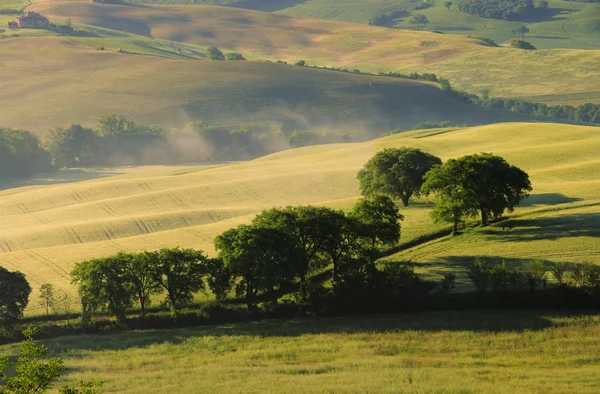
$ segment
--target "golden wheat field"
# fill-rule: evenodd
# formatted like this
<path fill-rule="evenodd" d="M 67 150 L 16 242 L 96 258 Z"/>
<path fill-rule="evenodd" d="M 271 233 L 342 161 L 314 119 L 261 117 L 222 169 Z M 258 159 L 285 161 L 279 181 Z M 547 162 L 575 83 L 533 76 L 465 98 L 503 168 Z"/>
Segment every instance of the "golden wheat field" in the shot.
<path fill-rule="evenodd" d="M 429 264 L 439 265 L 440 258 L 452 259 L 459 255 L 501 255 L 507 257 L 532 258 L 537 257 L 553 261 L 600 261 L 598 208 L 600 204 L 600 160 L 597 155 L 600 138 L 597 127 L 544 124 L 509 123 L 462 129 L 445 129 L 410 132 L 362 143 L 324 145 L 288 150 L 248 162 L 198 166 L 152 167 L 64 171 L 48 177 L 30 180 L 20 187 L 13 182 L 0 192 L 0 265 L 23 271 L 36 289 L 44 282 L 54 283 L 61 291 L 74 295 L 68 275 L 76 261 L 126 250 L 137 251 L 179 246 L 199 248 L 213 254 L 212 239 L 226 229 L 248 221 L 259 211 L 276 206 L 318 204 L 348 209 L 359 196 L 356 173 L 370 157 L 384 147 L 417 146 L 446 159 L 476 152 L 491 152 L 502 156 L 530 173 L 534 190 L 524 207 L 517 210 L 513 234 L 523 239 L 515 240 L 488 233 L 501 230 L 493 227 L 483 232 L 475 232 L 447 241 L 436 241 L 410 251 L 408 256 L 425 267 Z M 403 241 L 437 230 L 428 217 L 429 204 L 423 199 L 413 207 L 404 210 Z M 573 220 L 570 225 L 586 224 L 578 230 L 561 231 L 565 217 Z M 555 239 L 544 239 L 545 231 Z M 546 217 L 540 224 L 535 220 Z M 32 304 L 30 314 L 37 308 Z"/>

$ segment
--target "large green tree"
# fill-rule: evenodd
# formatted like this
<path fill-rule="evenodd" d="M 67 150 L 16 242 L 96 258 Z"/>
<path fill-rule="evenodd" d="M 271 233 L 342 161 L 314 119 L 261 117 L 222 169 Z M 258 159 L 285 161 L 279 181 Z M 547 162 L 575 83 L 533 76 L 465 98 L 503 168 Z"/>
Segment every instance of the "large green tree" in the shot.
<path fill-rule="evenodd" d="M 381 246 L 392 245 L 399 241 L 401 233 L 401 226 L 400 221 L 405 218 L 399 212 L 398 207 L 392 199 L 384 195 L 374 195 L 360 200 L 359 200 L 351 212 L 350 216 L 358 220 L 360 227 L 360 234 L 363 241 L 363 251 L 371 262 L 375 261 L 377 252 Z"/>
<path fill-rule="evenodd" d="M 476 210 L 480 213 L 482 226 L 486 226 L 490 219 L 498 218 L 506 211 L 512 212 L 521 201 L 528 196 L 532 188 L 528 175 L 517 167 L 511 165 L 501 157 L 486 153 L 481 153 L 450 160 L 440 167 L 427 175 L 423 188 L 423 192 L 438 192 L 442 197 L 441 201 L 446 211 L 454 209 L 458 210 L 463 214 L 460 216 L 468 215 Z M 447 212 L 446 217 L 450 217 Z"/>
<path fill-rule="evenodd" d="M 205 289 L 205 285 L 204 278 L 207 274 L 205 265 L 207 258 L 203 252 L 198 250 L 177 248 L 173 249 L 168 249 L 164 248 L 148 256 L 149 263 L 153 265 L 155 281 L 167 292 L 167 301 L 173 315 L 178 315 L 181 308 L 193 300 L 193 294 L 197 292 Z"/>
<path fill-rule="evenodd" d="M 104 309 L 108 310 L 116 317 L 119 322 L 124 322 L 126 317 L 126 310 L 132 306 L 136 295 L 132 285 L 126 273 L 126 267 L 131 257 L 132 256 L 120 253 L 114 256 L 89 260 L 78 263 L 71 273 L 72 283 L 78 285 L 78 291 L 82 301 L 83 315 L 84 320 L 89 319 L 89 313 L 97 309 Z"/>
<path fill-rule="evenodd" d="M 242 225 L 237 228 L 228 230 L 215 239 L 215 247 L 219 253 L 219 257 L 225 264 L 233 276 L 240 278 L 236 287 L 236 293 L 240 296 L 244 296 L 249 310 L 255 311 L 258 293 L 263 292 L 273 295 L 275 289 L 291 283 L 300 270 L 300 262 L 296 240 L 282 229 L 256 226 Z"/>
<path fill-rule="evenodd" d="M 366 196 L 377 194 L 386 194 L 400 199 L 405 207 L 409 205 L 409 201 L 413 195 L 419 195 L 424 175 L 433 167 L 442 163 L 441 159 L 418 149 L 402 148 L 386 149 L 378 153 L 368 161 L 358 175 L 361 193 Z"/>
<path fill-rule="evenodd" d="M 22 317 L 23 311 L 28 304 L 29 296 L 31 292 L 31 288 L 24 275 L 20 272 L 12 272 L 0 266 L 0 326 L 10 326 L 16 323 Z"/>
<path fill-rule="evenodd" d="M 156 261 L 155 254 L 147 252 L 129 255 L 123 259 L 124 265 L 124 272 L 125 280 L 129 282 L 132 291 L 135 295 L 140 306 L 141 312 L 141 319 L 145 318 L 146 309 L 151 303 L 151 296 L 160 292 L 161 288 L 156 279 Z"/>

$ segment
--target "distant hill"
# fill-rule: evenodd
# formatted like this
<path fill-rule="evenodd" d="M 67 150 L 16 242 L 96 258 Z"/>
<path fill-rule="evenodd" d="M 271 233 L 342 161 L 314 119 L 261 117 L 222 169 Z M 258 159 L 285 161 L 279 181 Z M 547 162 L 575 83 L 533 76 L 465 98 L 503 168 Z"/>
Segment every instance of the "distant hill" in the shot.
<path fill-rule="evenodd" d="M 79 27 L 88 30 L 88 37 L 72 37 L 85 45 L 102 46 L 116 50 L 131 47 L 133 42 L 140 43 L 131 51 L 144 52 L 157 56 L 186 58 L 204 50 L 207 46 L 216 45 L 223 49 L 242 52 L 248 59 L 279 59 L 294 63 L 302 58 L 312 64 L 326 65 L 371 71 L 432 72 L 449 79 L 456 88 L 478 94 L 486 92 L 495 97 L 525 98 L 548 103 L 578 105 L 587 102 L 600 103 L 600 69 L 596 66 L 600 61 L 600 50 L 573 50 L 561 49 L 530 51 L 501 47 L 490 47 L 483 41 L 462 36 L 410 30 L 397 30 L 367 25 L 327 20 L 300 18 L 236 8 L 201 5 L 167 6 L 118 6 L 79 1 L 52 1 L 38 0 L 31 8 L 59 21 L 71 18 L 74 22 L 87 24 Z M 171 47 L 191 44 L 188 50 L 178 53 Z M 450 17 L 459 11 L 443 9 L 443 15 Z M 503 21 L 487 20 L 488 28 Z"/>

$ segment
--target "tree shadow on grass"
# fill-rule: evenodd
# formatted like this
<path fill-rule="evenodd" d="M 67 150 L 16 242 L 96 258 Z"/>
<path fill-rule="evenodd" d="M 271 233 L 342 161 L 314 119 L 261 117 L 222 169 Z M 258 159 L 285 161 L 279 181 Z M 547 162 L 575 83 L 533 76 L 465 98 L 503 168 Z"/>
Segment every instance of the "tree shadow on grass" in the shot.
<path fill-rule="evenodd" d="M 308 335 L 335 334 L 357 334 L 390 333 L 408 331 L 428 331 L 519 332 L 526 330 L 540 330 L 555 326 L 549 316 L 577 317 L 588 314 L 583 312 L 553 311 L 536 310 L 532 311 L 514 310 L 510 311 L 488 310 L 476 310 L 472 311 L 451 311 L 408 313 L 402 314 L 321 318 L 315 317 L 270 320 L 170 330 L 139 331 L 63 337 L 44 342 L 50 346 L 54 354 L 65 355 L 71 358 L 88 357 L 87 351 L 123 350 L 135 348 L 143 348 L 153 345 L 168 344 L 179 345 L 199 337 L 243 337 L 258 338 L 281 337 L 298 337 Z M 85 351 L 80 354 L 72 351 Z"/>
<path fill-rule="evenodd" d="M 559 193 L 541 193 L 539 194 L 533 194 L 531 195 L 520 203 L 520 207 L 530 207 L 536 205 L 556 205 L 577 202 L 583 200 L 579 198 L 569 197 Z"/>
<path fill-rule="evenodd" d="M 508 220 L 501 223 L 500 227 L 496 226 L 485 228 L 482 232 L 490 240 L 505 242 L 527 242 L 545 240 L 557 240 L 563 238 L 586 237 L 600 237 L 600 213 L 585 213 L 581 214 L 573 214 L 531 219 Z"/>

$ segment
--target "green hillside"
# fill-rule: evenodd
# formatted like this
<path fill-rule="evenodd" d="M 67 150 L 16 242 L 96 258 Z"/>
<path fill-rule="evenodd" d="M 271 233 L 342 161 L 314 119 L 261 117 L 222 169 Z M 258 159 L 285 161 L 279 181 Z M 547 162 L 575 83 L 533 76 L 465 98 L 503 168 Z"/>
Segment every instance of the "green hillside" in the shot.
<path fill-rule="evenodd" d="M 430 21 L 428 28 L 452 34 L 486 36 L 500 43 L 509 41 L 512 30 L 527 25 L 531 32 L 527 39 L 540 49 L 561 48 L 600 49 L 600 4 L 590 4 L 561 1 L 549 1 L 549 7 L 530 20 L 515 22 L 485 18 L 461 13 L 454 4 L 448 11 L 442 1 L 430 2 L 432 6 L 425 9 L 415 10 L 423 1 L 409 0 L 394 1 L 390 0 L 376 1 L 342 0 L 309 0 L 305 1 L 289 0 L 237 0 L 128 0 L 128 2 L 140 4 L 215 4 L 252 9 L 265 12 L 272 12 L 297 17 L 327 19 L 366 24 L 375 16 L 398 10 L 410 10 L 407 14 L 394 20 L 392 27 L 407 28 L 415 28 L 409 22 L 412 15 L 425 14 Z"/>
<path fill-rule="evenodd" d="M 229 228 L 250 220 L 256 212 L 276 206 L 315 204 L 349 208 L 359 195 L 356 174 L 363 164 L 378 151 L 387 147 L 413 146 L 421 148 L 445 159 L 480 152 L 493 152 L 529 172 L 534 189 L 531 198 L 515 213 L 513 230 L 508 234 L 496 226 L 418 247 L 393 258 L 412 258 L 421 270 L 436 275 L 442 270 L 453 270 L 464 280 L 462 265 L 476 256 L 483 255 L 509 259 L 540 258 L 551 261 L 592 262 L 600 263 L 598 244 L 600 181 L 597 176 L 600 166 L 596 148 L 600 141 L 597 127 L 512 123 L 453 130 L 449 129 L 410 132 L 363 143 L 323 145 L 285 151 L 248 162 L 210 166 L 149 167 L 60 172 L 56 176 L 33 179 L 22 184 L 6 183 L 0 196 L 0 265 L 23 271 L 36 290 L 43 282 L 51 282 L 64 292 L 75 294 L 67 276 L 76 261 L 126 250 L 150 250 L 174 246 L 201 248 L 212 254 L 214 237 Z M 402 211 L 404 217 L 401 242 L 405 242 L 441 229 L 428 218 L 431 202 L 424 200 Z"/>
<path fill-rule="evenodd" d="M 328 20 L 299 18 L 235 8 L 200 5 L 139 7 L 107 5 L 78 1 L 45 2 L 39 0 L 30 8 L 59 21 L 72 20 L 82 24 L 75 27 L 87 32 L 85 38 L 80 34 L 73 39 L 90 46 L 124 50 L 160 56 L 184 59 L 197 59 L 208 45 L 216 45 L 223 49 L 241 52 L 249 59 L 279 59 L 294 63 L 301 59 L 313 64 L 364 70 L 377 73 L 382 71 L 431 72 L 449 79 L 459 89 L 478 94 L 485 90 L 493 96 L 523 98 L 554 104 L 566 104 L 579 105 L 586 102 L 600 103 L 600 70 L 595 66 L 600 60 L 600 50 L 558 49 L 527 51 L 507 47 L 496 48 L 487 46 L 481 41 L 456 35 L 399 29 L 394 29 Z M 457 12 L 444 10 L 444 16 Z"/>

